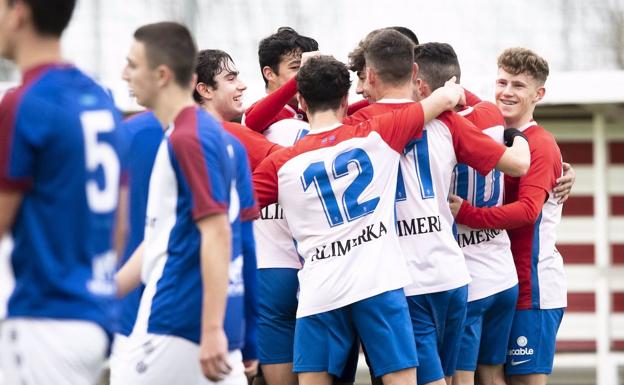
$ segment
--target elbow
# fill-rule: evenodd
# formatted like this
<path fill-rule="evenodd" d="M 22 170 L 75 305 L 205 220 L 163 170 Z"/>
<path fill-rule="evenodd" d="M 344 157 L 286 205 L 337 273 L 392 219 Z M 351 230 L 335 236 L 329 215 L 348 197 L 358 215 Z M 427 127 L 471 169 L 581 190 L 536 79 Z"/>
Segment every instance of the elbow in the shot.
<path fill-rule="evenodd" d="M 521 177 L 527 174 L 528 171 L 530 167 L 530 160 L 526 159 L 518 159 L 514 164 L 512 167 L 510 167 L 506 174 L 513 177 Z"/>

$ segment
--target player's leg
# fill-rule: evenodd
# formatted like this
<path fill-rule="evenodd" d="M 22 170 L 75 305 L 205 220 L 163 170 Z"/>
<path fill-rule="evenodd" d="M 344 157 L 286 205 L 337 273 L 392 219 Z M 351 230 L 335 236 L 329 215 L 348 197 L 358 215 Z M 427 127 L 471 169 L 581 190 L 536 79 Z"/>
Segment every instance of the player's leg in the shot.
<path fill-rule="evenodd" d="M 297 307 L 297 292 L 298 288 L 297 269 L 285 268 L 258 269 L 258 348 L 263 380 L 268 385 L 294 385 L 298 383 L 297 376 L 293 371 L 293 351 L 295 328 L 295 319 Z"/>
<path fill-rule="evenodd" d="M 418 355 L 419 366 L 417 372 L 417 381 L 418 385 L 434 384 L 435 385 L 445 385 L 446 383 L 443 369 L 438 351 L 438 330 L 439 326 L 443 326 L 442 322 L 438 320 L 440 316 L 434 304 L 434 299 L 431 294 L 408 296 L 407 299 L 413 330 L 413 337 L 415 341 Z"/>
<path fill-rule="evenodd" d="M 84 321 L 46 320 L 36 319 L 14 318 L 5 321 L 2 327 L 2 343 L 0 347 L 0 359 L 7 384 L 64 384 L 91 385 L 96 383 L 102 371 L 108 345 L 108 338 L 103 330 L 96 324 Z"/>
<path fill-rule="evenodd" d="M 488 385 L 506 385 L 503 366 L 506 360 L 507 354 L 507 348 L 516 306 L 518 294 L 518 285 L 488 297 L 492 299 L 483 316 L 483 328 L 479 351 L 477 373 L 479 380 L 479 384 Z"/>
<path fill-rule="evenodd" d="M 298 318 L 296 322 L 294 351 L 293 370 L 298 374 L 299 384 L 304 385 L 331 384 L 335 377 L 342 375 L 348 362 L 350 353 L 356 340 L 355 329 L 351 320 L 351 304 L 342 308 Z"/>
<path fill-rule="evenodd" d="M 447 384 L 451 385 L 451 379 L 456 369 L 459 353 L 459 348 L 464 328 L 466 318 L 467 308 L 468 286 L 465 286 L 450 290 L 444 293 L 434 294 L 434 296 L 440 296 L 442 306 L 438 309 L 443 310 L 446 303 L 446 312 L 443 319 L 443 328 L 437 331 L 442 338 L 439 344 L 439 351 L 441 363 Z"/>
<path fill-rule="evenodd" d="M 352 318 L 358 334 L 366 350 L 374 377 L 381 377 L 384 384 L 400 385 L 407 384 L 413 385 L 416 381 L 416 368 L 419 362 L 414 341 L 408 306 L 403 290 L 399 289 L 383 293 L 352 304 Z"/>
<path fill-rule="evenodd" d="M 534 385 L 546 384 L 547 377 L 552 371 L 556 341 L 556 335 L 564 313 L 564 308 L 558 309 L 539 309 L 517 310 L 515 314 L 509 341 L 509 347 L 505 370 L 509 383 L 513 385 L 529 384 Z"/>
<path fill-rule="evenodd" d="M 475 381 L 475 373 L 477 366 L 482 329 L 483 313 L 493 299 L 490 296 L 467 303 L 467 315 L 463 333 L 460 341 L 459 356 L 456 371 L 453 377 L 453 385 L 474 385 Z"/>

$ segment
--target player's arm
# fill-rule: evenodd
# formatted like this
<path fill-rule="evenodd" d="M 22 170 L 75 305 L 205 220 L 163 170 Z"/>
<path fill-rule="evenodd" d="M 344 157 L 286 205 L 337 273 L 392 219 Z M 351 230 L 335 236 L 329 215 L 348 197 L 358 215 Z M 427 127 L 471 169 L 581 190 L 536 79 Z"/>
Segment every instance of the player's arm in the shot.
<path fill-rule="evenodd" d="M 576 173 L 573 167 L 569 163 L 563 162 L 563 175 L 557 179 L 557 185 L 553 190 L 554 196 L 559 198 L 558 203 L 563 204 L 569 197 L 573 186 L 575 182 Z"/>
<path fill-rule="evenodd" d="M 452 110 L 456 105 L 465 103 L 465 97 L 463 88 L 456 82 L 455 76 L 445 83 L 445 86 L 438 88 L 429 96 L 420 102 L 424 113 L 424 120 L 425 124 L 429 122 L 445 111 Z"/>
<path fill-rule="evenodd" d="M 227 338 L 223 329 L 223 322 L 225 315 L 228 281 L 228 272 L 231 255 L 231 231 L 229 221 L 226 212 L 203 217 L 196 221 L 196 225 L 199 231 L 201 240 L 200 249 L 200 266 L 202 281 L 202 308 L 200 350 L 200 362 L 204 376 L 213 381 L 221 380 L 232 370 L 227 361 L 228 354 L 227 347 Z"/>
<path fill-rule="evenodd" d="M 523 135 L 518 131 L 515 137 L 510 138 L 511 147 L 505 147 L 495 141 L 476 127 L 468 120 L 456 114 L 445 114 L 439 118 L 451 130 L 454 148 L 458 163 L 466 163 L 483 175 L 487 175 L 494 167 L 508 175 L 516 177 L 526 174 L 530 164 L 530 153 L 528 143 Z"/>
<path fill-rule="evenodd" d="M 224 128 L 238 139 L 245 148 L 247 152 L 250 166 L 253 171 L 260 163 L 264 159 L 269 155 L 283 147 L 270 141 L 260 133 L 251 130 L 241 125 L 229 124 L 224 124 Z"/>
<path fill-rule="evenodd" d="M 275 117 L 294 96 L 297 92 L 297 87 L 296 76 L 285 83 L 279 88 L 273 92 L 269 94 L 249 108 L 245 114 L 245 119 L 244 124 L 252 130 L 260 133 L 267 129 Z"/>
<path fill-rule="evenodd" d="M 129 231 L 128 225 L 129 215 L 129 189 L 127 180 L 122 180 L 119 190 L 118 206 L 117 208 L 115 221 L 114 244 L 114 248 L 119 261 L 122 257 L 124 249 L 127 243 Z"/>
<path fill-rule="evenodd" d="M 276 159 L 289 149 L 286 148 L 274 153 L 263 161 L 260 164 L 253 172 L 252 178 L 253 182 L 253 186 L 259 207 L 262 208 L 274 203 L 277 203 L 278 197 L 278 185 Z"/>
<path fill-rule="evenodd" d="M 19 191 L 5 190 L 0 190 L 0 239 L 4 235 L 9 232 L 10 228 L 12 225 L 23 198 L 23 193 Z"/>
<path fill-rule="evenodd" d="M 248 378 L 255 376 L 257 371 L 258 359 L 257 334 L 258 305 L 257 296 L 257 268 L 255 244 L 252 221 L 245 221 L 241 223 L 243 262 L 243 275 L 245 290 L 245 343 L 242 351 L 243 361 L 245 365 L 245 371 Z"/>
<path fill-rule="evenodd" d="M 117 296 L 121 298 L 128 294 L 131 291 L 138 287 L 141 282 L 141 272 L 143 260 L 144 246 L 144 242 L 141 243 L 115 275 L 115 279 L 117 288 Z"/>
<path fill-rule="evenodd" d="M 369 106 L 369 104 L 368 100 L 364 99 L 363 99 L 356 102 L 350 104 L 347 109 L 347 116 L 349 116 L 353 114 L 359 110 L 368 106 Z"/>

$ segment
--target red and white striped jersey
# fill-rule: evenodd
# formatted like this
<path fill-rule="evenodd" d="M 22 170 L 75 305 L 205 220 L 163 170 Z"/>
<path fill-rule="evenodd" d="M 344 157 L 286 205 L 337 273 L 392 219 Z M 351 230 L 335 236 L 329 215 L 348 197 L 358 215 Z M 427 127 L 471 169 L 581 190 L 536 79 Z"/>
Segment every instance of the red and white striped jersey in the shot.
<path fill-rule="evenodd" d="M 253 175 L 255 189 L 261 207 L 278 201 L 288 219 L 299 254 L 305 261 L 299 274 L 300 290 L 297 318 L 336 309 L 390 290 L 402 288 L 411 281 L 395 230 L 395 214 L 394 205 L 399 158 L 403 149 L 408 142 L 422 134 L 424 116 L 421 104 L 417 103 L 410 107 L 377 117 L 357 125 L 338 124 L 311 132 L 292 147 L 276 152 L 260 164 Z"/>

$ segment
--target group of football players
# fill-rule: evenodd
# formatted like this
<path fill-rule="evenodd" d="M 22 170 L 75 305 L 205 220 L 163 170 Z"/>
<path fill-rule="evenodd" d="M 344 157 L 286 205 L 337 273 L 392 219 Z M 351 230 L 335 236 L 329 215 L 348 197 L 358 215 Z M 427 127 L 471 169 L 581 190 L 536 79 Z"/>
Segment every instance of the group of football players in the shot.
<path fill-rule="evenodd" d="M 76 0 L 0 0 L 0 55 L 14 62 L 22 73 L 22 84 L 6 93 L 0 104 L 0 234 L 13 237 L 11 262 L 16 283 L 0 328 L 0 384 L 96 384 L 107 361 L 111 384 L 233 384 L 304 385 L 353 384 L 360 357 L 369 365 L 371 382 L 395 385 L 545 384 L 553 366 L 556 336 L 566 305 L 566 283 L 562 258 L 555 248 L 555 229 L 575 178 L 574 170 L 563 162 L 555 138 L 532 118 L 536 105 L 544 96 L 549 63 L 527 48 L 508 48 L 498 56 L 494 105 L 460 87 L 460 62 L 449 43 L 420 43 L 410 28 L 390 27 L 372 31 L 353 47 L 347 65 L 319 51 L 317 41 L 285 26 L 260 41 L 257 55 L 268 95 L 245 110 L 242 99 L 246 88 L 231 56 L 221 49 L 198 50 L 189 29 L 176 22 L 146 24 L 135 31 L 122 76 L 139 105 L 147 109 L 124 120 L 108 91 L 61 57 L 60 38 L 71 17 Z M 358 101 L 349 105 L 350 71 L 356 74 Z"/>

